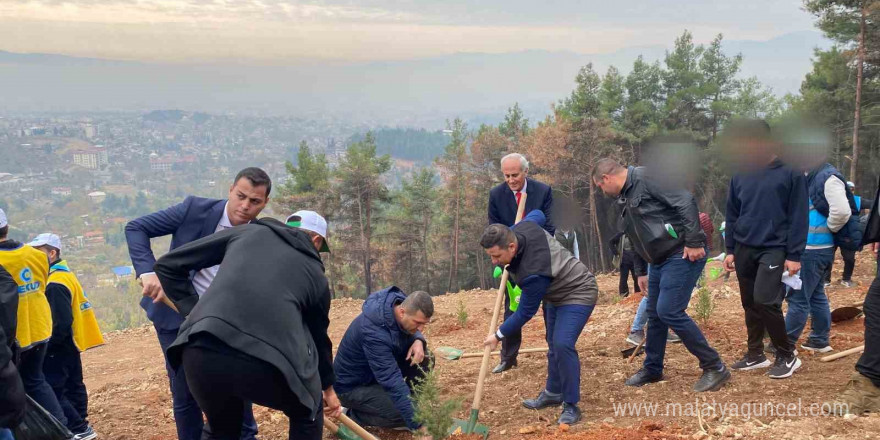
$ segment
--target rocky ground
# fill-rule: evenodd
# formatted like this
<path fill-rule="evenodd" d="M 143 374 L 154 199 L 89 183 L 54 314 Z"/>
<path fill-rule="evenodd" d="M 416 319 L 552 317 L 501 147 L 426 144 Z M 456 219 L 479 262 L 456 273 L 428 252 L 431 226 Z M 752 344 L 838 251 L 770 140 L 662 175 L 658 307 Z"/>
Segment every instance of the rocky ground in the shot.
<path fill-rule="evenodd" d="M 802 353 L 803 366 L 790 380 L 770 380 L 763 371 L 735 373 L 730 384 L 719 392 L 698 394 L 691 389 L 700 374 L 696 361 L 680 343 L 668 346 L 664 382 L 637 389 L 623 386 L 624 379 L 639 368 L 641 357 L 629 365 L 619 355 L 640 298 L 617 299 L 617 275 L 599 275 L 601 299 L 577 345 L 582 363 L 582 402 L 584 421 L 562 432 L 555 425 L 558 409 L 532 411 L 521 408 L 520 400 L 533 397 L 542 389 L 546 371 L 546 357 L 542 354 L 521 355 L 518 368 L 488 378 L 479 421 L 491 427 L 492 438 L 635 439 L 713 438 L 798 439 L 871 439 L 880 431 L 880 414 L 863 417 L 829 417 L 809 414 L 840 393 L 853 371 L 856 355 L 827 363 L 808 353 Z M 83 355 L 86 384 L 89 388 L 91 420 L 101 439 L 166 440 L 176 439 L 167 380 L 159 347 L 151 326 L 107 334 L 107 345 L 89 351 Z M 467 291 L 435 298 L 436 316 L 426 332 L 431 348 L 449 346 L 478 352 L 491 319 L 494 291 Z M 709 341 L 730 364 L 745 351 L 745 332 L 737 285 L 733 276 L 726 285 L 721 278 L 709 283 L 717 306 L 707 325 L 702 326 Z M 469 409 L 480 364 L 480 358 L 453 361 L 439 360 L 437 367 L 445 395 L 466 399 L 459 416 L 464 418 Z M 873 277 L 874 263 L 872 255 L 860 254 L 853 289 L 838 285 L 842 262 L 835 264 L 835 286 L 828 290 L 832 308 L 862 301 Z M 331 316 L 331 336 L 336 344 L 353 318 L 359 313 L 362 301 L 341 299 L 333 301 Z M 864 318 L 833 325 L 831 344 L 837 351 L 860 345 L 863 340 Z M 262 439 L 286 439 L 286 418 L 281 414 L 257 406 L 256 413 Z M 543 321 L 539 315 L 524 329 L 524 347 L 545 347 Z M 403 439 L 412 437 L 406 433 L 374 430 L 381 439 Z M 716 414 L 698 418 L 693 408 L 716 407 Z M 456 315 L 461 303 L 469 315 L 465 326 L 460 326 Z M 639 410 L 640 414 L 620 412 L 621 404 Z M 779 414 L 775 411 L 791 407 L 792 413 Z"/>

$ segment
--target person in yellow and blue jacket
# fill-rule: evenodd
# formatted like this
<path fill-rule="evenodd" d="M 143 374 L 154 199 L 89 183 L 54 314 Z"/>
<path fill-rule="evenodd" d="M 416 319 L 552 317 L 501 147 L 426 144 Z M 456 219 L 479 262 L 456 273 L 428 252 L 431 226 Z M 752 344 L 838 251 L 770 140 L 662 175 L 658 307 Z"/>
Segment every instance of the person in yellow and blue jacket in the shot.
<path fill-rule="evenodd" d="M 41 251 L 47 255 L 50 266 L 46 295 L 52 311 L 53 328 L 43 369 L 47 381 L 53 389 L 67 420 L 66 426 L 74 435 L 74 440 L 89 440 L 98 436 L 87 420 L 88 398 L 87 391 L 83 381 L 82 365 L 80 352 L 103 344 L 104 340 L 97 322 L 94 311 L 81 285 L 65 260 L 61 259 L 61 240 L 56 234 L 44 233 L 36 237 L 29 245 Z"/>
<path fill-rule="evenodd" d="M 48 277 L 49 265 L 45 255 L 32 247 L 8 238 L 9 226 L 6 214 L 0 209 L 0 263 L 13 278 L 17 286 L 19 303 L 17 312 L 16 339 L 21 352 L 17 367 L 26 392 L 30 397 L 45 409 L 62 424 L 66 424 L 66 418 L 51 387 L 47 382 L 43 370 L 49 340 L 52 334 L 52 316 L 45 292 Z"/>

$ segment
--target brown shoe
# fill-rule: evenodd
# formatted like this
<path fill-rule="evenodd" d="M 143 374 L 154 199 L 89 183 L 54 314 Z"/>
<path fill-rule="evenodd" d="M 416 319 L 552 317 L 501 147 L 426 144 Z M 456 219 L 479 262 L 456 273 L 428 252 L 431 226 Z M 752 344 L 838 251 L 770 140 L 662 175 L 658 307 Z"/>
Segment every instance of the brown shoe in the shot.
<path fill-rule="evenodd" d="M 880 412 L 880 389 L 868 378 L 857 372 L 853 374 L 842 393 L 831 406 L 831 410 L 837 415 L 844 415 L 848 414 L 861 415 L 867 412 L 871 412 L 875 413 Z"/>

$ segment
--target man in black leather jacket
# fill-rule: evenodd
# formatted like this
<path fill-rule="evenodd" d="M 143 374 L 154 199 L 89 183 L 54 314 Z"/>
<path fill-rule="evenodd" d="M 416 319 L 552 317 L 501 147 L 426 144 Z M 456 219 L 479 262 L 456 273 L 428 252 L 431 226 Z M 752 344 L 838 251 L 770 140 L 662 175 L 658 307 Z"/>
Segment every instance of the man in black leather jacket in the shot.
<path fill-rule="evenodd" d="M 627 386 L 641 386 L 662 380 L 663 365 L 668 329 L 672 329 L 680 338 L 689 351 L 697 357 L 704 372 L 693 388 L 698 392 L 719 390 L 730 378 L 730 373 L 717 352 L 709 344 L 697 325 L 685 312 L 693 290 L 706 264 L 706 237 L 699 223 L 699 214 L 695 199 L 689 191 L 660 184 L 661 180 L 651 176 L 644 167 L 624 167 L 614 160 L 605 158 L 599 161 L 592 173 L 592 182 L 608 196 L 617 197 L 621 208 L 624 230 L 634 249 L 648 264 L 648 273 L 638 273 L 640 288 L 648 294 L 648 326 L 645 345 L 646 357 L 642 369 L 625 381 Z"/>

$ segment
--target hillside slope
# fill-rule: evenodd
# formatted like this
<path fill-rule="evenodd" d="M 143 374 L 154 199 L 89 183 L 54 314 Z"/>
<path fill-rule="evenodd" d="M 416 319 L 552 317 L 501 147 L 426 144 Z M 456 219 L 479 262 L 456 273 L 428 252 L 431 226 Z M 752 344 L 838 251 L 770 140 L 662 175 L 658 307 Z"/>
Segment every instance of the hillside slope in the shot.
<path fill-rule="evenodd" d="M 601 300 L 578 344 L 582 365 L 582 408 L 586 420 L 561 437 L 577 439 L 700 438 L 697 418 L 690 415 L 664 416 L 666 403 L 692 404 L 696 401 L 729 405 L 749 403 L 799 404 L 808 412 L 810 404 L 831 401 L 846 384 L 858 356 L 852 356 L 828 364 L 807 353 L 801 355 L 805 365 L 789 380 L 772 381 L 760 372 L 735 373 L 731 383 L 719 392 L 698 395 L 690 390 L 700 373 L 695 360 L 680 344 L 671 345 L 667 352 L 666 382 L 638 389 L 623 386 L 623 379 L 637 370 L 640 362 L 628 365 L 618 355 L 638 303 L 636 297 L 616 302 L 617 277 L 603 274 L 600 279 Z M 176 438 L 167 383 L 161 354 L 151 326 L 110 333 L 107 344 L 83 354 L 85 377 L 90 393 L 91 421 L 103 439 L 170 440 Z M 503 375 L 489 375 L 480 421 L 490 426 L 494 438 L 520 438 L 553 437 L 558 410 L 528 411 L 519 405 L 521 399 L 534 397 L 543 386 L 547 363 L 543 355 L 521 355 L 519 367 Z M 709 417 L 706 422 L 713 437 L 776 439 L 836 438 L 841 439 L 872 438 L 880 429 L 880 415 L 852 419 L 752 414 L 747 417 Z M 493 292 L 469 291 L 435 298 L 436 314 L 426 333 L 431 347 L 451 346 L 477 352 L 490 320 Z M 745 350 L 745 331 L 736 283 L 732 278 L 731 283 L 711 282 L 718 307 L 704 333 L 728 364 L 734 362 Z M 468 398 L 460 415 L 464 417 L 473 393 L 480 362 L 479 358 L 457 361 L 440 360 L 437 365 L 445 394 Z M 873 275 L 874 259 L 866 252 L 860 256 L 855 277 L 858 286 L 848 290 L 836 284 L 829 292 L 833 308 L 862 300 Z M 337 344 L 349 323 L 359 312 L 362 301 L 343 299 L 333 301 L 330 335 Z M 838 351 L 862 344 L 863 318 L 833 326 L 831 343 Z M 283 415 L 261 408 L 256 409 L 262 439 L 285 439 L 287 422 Z M 659 403 L 659 413 L 651 417 L 615 414 L 614 404 Z M 545 347 L 542 318 L 537 317 L 525 328 L 523 347 Z M 456 311 L 462 301 L 470 315 L 465 329 L 458 326 Z M 384 439 L 412 438 L 407 433 L 376 431 Z M 839 280 L 842 262 L 838 261 L 834 280 Z"/>

